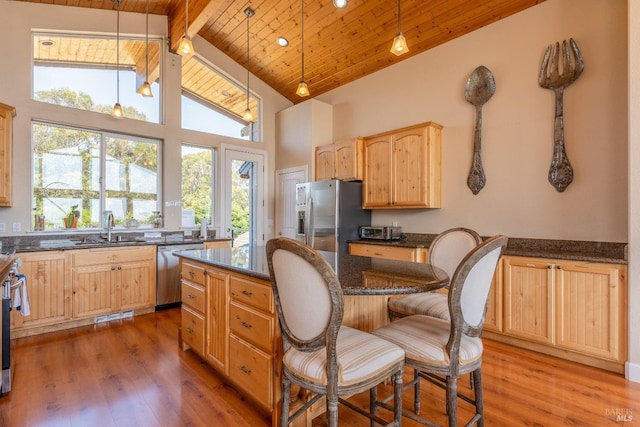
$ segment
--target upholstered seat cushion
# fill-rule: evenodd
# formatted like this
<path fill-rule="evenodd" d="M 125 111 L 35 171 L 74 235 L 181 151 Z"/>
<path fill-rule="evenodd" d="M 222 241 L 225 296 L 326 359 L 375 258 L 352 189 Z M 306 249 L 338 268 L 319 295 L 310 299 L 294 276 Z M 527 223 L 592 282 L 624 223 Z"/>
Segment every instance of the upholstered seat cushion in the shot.
<path fill-rule="evenodd" d="M 445 294 L 431 292 L 427 293 L 420 293 L 412 294 L 389 301 L 388 307 L 392 312 L 406 315 L 421 314 L 446 320 L 450 319 L 448 304 L 448 296 Z"/>
<path fill-rule="evenodd" d="M 424 366 L 449 367 L 449 362 L 446 352 L 446 345 L 449 339 L 450 331 L 450 322 L 445 320 L 423 315 L 412 315 L 395 321 L 386 326 L 374 331 L 373 334 L 397 344 L 405 350 L 407 365 L 411 365 L 412 359 Z M 482 340 L 479 336 L 474 338 L 463 335 L 460 344 L 460 365 L 461 369 L 467 364 L 474 362 L 481 358 L 483 350 Z"/>
<path fill-rule="evenodd" d="M 397 363 L 404 360 L 405 355 L 403 350 L 397 346 L 385 340 L 368 333 L 342 326 L 337 336 L 338 374 L 339 386 L 348 386 L 373 377 Z M 311 353 L 303 352 L 291 348 L 284 354 L 283 361 L 288 370 L 310 381 L 321 384 L 327 384 L 326 367 L 326 348 Z"/>

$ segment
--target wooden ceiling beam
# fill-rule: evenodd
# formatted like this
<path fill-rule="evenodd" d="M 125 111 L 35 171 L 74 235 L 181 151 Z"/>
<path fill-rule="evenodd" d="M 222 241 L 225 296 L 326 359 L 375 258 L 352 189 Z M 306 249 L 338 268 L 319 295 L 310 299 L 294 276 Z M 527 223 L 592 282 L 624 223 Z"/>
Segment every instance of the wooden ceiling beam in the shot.
<path fill-rule="evenodd" d="M 207 22 L 207 21 L 213 17 L 217 9 L 217 3 L 213 0 L 192 0 L 189 2 L 188 25 L 188 29 L 187 34 L 193 38 Z M 185 11 L 186 1 L 180 1 L 169 15 L 169 23 L 170 51 L 175 53 L 179 45 L 181 39 L 185 33 Z"/>

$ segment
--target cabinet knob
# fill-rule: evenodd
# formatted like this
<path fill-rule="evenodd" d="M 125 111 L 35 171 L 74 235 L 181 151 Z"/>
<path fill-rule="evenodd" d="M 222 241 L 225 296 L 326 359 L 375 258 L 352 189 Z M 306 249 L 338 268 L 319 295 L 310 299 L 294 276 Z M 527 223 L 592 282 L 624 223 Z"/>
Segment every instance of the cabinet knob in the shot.
<path fill-rule="evenodd" d="M 243 321 L 242 320 L 241 325 L 244 327 L 248 329 L 251 329 L 252 327 L 252 325 L 247 323 Z"/>
<path fill-rule="evenodd" d="M 551 265 L 547 265 L 548 270 L 549 269 L 552 269 L 554 267 Z"/>
<path fill-rule="evenodd" d="M 115 271 L 115 266 L 112 266 L 111 269 L 111 271 Z"/>
<path fill-rule="evenodd" d="M 189 276 L 192 278 L 194 277 L 194 275 L 193 271 L 188 271 Z"/>
<path fill-rule="evenodd" d="M 192 299 L 195 297 L 193 295 L 189 294 L 187 296 L 188 299 Z"/>
<path fill-rule="evenodd" d="M 122 267 L 120 266 L 117 267 L 118 270 L 122 270 Z"/>

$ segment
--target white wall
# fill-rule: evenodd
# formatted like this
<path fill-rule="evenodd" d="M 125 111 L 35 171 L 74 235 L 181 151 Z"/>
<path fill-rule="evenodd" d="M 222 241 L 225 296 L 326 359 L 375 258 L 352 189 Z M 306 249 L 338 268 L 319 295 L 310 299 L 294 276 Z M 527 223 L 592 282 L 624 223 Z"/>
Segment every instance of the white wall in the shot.
<path fill-rule="evenodd" d="M 628 0 L 629 44 L 628 48 L 629 60 L 629 91 L 628 95 L 629 117 L 629 211 L 629 246 L 628 257 L 629 261 L 628 278 L 628 307 L 629 311 L 628 320 L 629 336 L 628 351 L 628 362 L 626 368 L 626 377 L 640 383 L 640 309 L 640 247 L 640 222 L 636 219 L 640 217 L 640 29 L 637 24 L 640 20 L 640 3 L 635 0 Z"/>
<path fill-rule="evenodd" d="M 181 57 L 167 52 L 163 78 L 166 109 L 166 123 L 161 125 L 125 119 L 117 120 L 107 115 L 44 104 L 30 100 L 31 86 L 31 29 L 108 33 L 115 33 L 116 16 L 114 11 L 100 10 L 21 2 L 0 1 L 0 36 L 5 42 L 1 48 L 0 79 L 2 86 L 0 93 L 0 102 L 15 106 L 17 111 L 14 130 L 14 204 L 12 208 L 0 208 L 0 222 L 7 223 L 7 235 L 11 235 L 11 223 L 21 221 L 23 232 L 31 227 L 31 159 L 30 124 L 32 119 L 44 119 L 62 123 L 164 139 L 164 162 L 163 167 L 164 201 L 181 200 L 180 151 L 181 143 L 212 147 L 218 147 L 224 143 L 265 149 L 269 159 L 275 158 L 275 113 L 293 104 L 252 75 L 250 85 L 251 91 L 262 97 L 263 145 L 236 139 L 180 129 Z M 246 70 L 200 38 L 195 36 L 194 45 L 198 53 L 240 82 L 246 80 Z M 144 34 L 144 14 L 121 12 L 121 34 Z M 167 20 L 165 16 L 150 15 L 150 35 L 167 36 Z M 166 207 L 165 212 L 165 226 L 170 229 L 180 228 L 181 207 Z M 273 185 L 269 185 L 269 190 L 265 221 L 273 220 Z M 270 162 L 266 175 L 270 181 L 274 173 L 274 163 Z"/>
<path fill-rule="evenodd" d="M 395 220 L 408 232 L 437 232 L 453 226 L 469 226 L 484 235 L 500 233 L 515 237 L 627 242 L 627 23 L 625 2 L 604 0 L 549 0 L 522 12 L 318 97 L 334 107 L 334 139 L 372 134 L 426 121 L 435 121 L 443 126 L 442 209 L 427 210 L 374 211 L 374 225 L 389 225 Z M 547 180 L 553 145 L 554 99 L 552 91 L 539 88 L 537 78 L 541 60 L 547 45 L 571 37 L 575 39 L 584 57 L 585 69 L 581 77 L 566 90 L 564 102 L 566 147 L 575 175 L 573 183 L 561 194 Z M 463 99 L 465 83 L 471 71 L 479 65 L 487 66 L 495 76 L 497 91 L 484 108 L 482 157 L 487 178 L 486 187 L 475 197 L 467 187 L 466 182 L 472 155 L 474 107 Z"/>

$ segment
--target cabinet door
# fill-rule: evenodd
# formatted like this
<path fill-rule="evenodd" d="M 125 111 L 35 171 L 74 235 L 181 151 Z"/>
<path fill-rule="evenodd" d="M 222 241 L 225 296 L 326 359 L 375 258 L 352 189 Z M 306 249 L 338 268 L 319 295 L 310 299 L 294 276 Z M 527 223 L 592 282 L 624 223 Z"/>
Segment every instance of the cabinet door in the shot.
<path fill-rule="evenodd" d="M 363 203 L 363 208 L 389 208 L 392 204 L 391 183 L 392 172 L 391 163 L 392 143 L 390 134 L 376 137 L 368 138 L 364 140 L 364 152 Z"/>
<path fill-rule="evenodd" d="M 13 124 L 13 118 L 15 115 L 15 108 L 5 104 L 0 103 L 0 206 L 12 206 L 12 154 Z"/>
<path fill-rule="evenodd" d="M 600 264 L 576 263 L 559 263 L 556 268 L 557 308 L 557 346 L 582 353 L 621 362 L 624 362 L 624 339 L 623 334 L 626 315 L 621 302 L 624 295 L 624 266 L 616 266 Z"/>
<path fill-rule="evenodd" d="M 393 164 L 392 168 L 393 174 L 393 205 L 397 207 L 428 207 L 427 200 L 427 185 L 426 166 L 427 164 L 424 128 L 417 128 L 404 131 L 394 135 L 393 150 Z"/>
<path fill-rule="evenodd" d="M 57 323 L 71 318 L 72 313 L 71 300 L 71 284 L 68 278 L 68 257 L 61 251 L 47 252 L 19 253 L 19 258 L 23 261 L 19 271 L 27 277 L 28 294 L 30 305 L 30 316 L 24 316 L 14 308 L 11 312 L 11 330 L 34 326 L 43 326 Z"/>
<path fill-rule="evenodd" d="M 119 306 L 114 308 L 121 311 L 131 310 L 148 307 L 155 305 L 156 263 L 151 261 L 146 262 L 130 263 L 124 263 L 116 267 L 116 290 L 120 297 Z"/>
<path fill-rule="evenodd" d="M 362 138 L 356 138 L 342 141 L 339 141 L 334 144 L 335 156 L 335 178 L 342 180 L 362 180 L 362 169 L 363 165 L 362 154 Z"/>
<path fill-rule="evenodd" d="M 510 335 L 528 340 L 552 344 L 554 340 L 553 329 L 553 312 L 554 302 L 553 298 L 554 280 L 554 263 L 518 257 L 504 257 L 504 269 L 505 315 L 504 333 Z"/>
<path fill-rule="evenodd" d="M 89 266 L 76 267 L 72 269 L 73 295 L 73 318 L 79 318 L 88 317 L 105 314 L 116 311 L 117 301 L 113 286 L 112 277 L 116 269 L 116 265 L 93 265 Z"/>
<path fill-rule="evenodd" d="M 334 179 L 334 168 L 335 166 L 334 161 L 335 153 L 333 144 L 320 146 L 315 148 L 315 181 Z"/>
<path fill-rule="evenodd" d="M 207 269 L 206 274 L 208 309 L 206 314 L 207 324 L 207 360 L 217 368 L 228 375 L 227 357 L 228 341 L 227 315 L 228 305 L 228 291 L 229 274 L 222 271 Z"/>
<path fill-rule="evenodd" d="M 502 302 L 503 298 L 502 286 L 503 280 L 503 271 L 502 262 L 499 262 L 493 278 L 488 299 L 484 328 L 492 331 L 501 332 L 503 327 L 502 323 L 503 313 L 503 306 Z"/>

